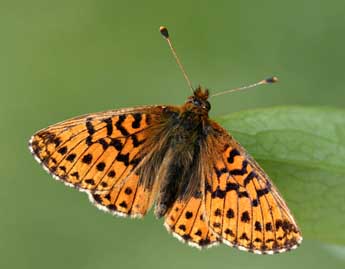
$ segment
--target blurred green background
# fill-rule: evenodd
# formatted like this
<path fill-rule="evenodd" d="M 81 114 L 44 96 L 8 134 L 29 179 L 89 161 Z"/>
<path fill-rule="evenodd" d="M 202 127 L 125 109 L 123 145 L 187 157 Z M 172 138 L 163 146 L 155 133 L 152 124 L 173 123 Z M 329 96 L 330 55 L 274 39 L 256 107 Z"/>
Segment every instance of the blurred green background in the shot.
<path fill-rule="evenodd" d="M 150 212 L 143 220 L 120 219 L 99 211 L 89 204 L 85 195 L 56 182 L 38 166 L 27 149 L 27 140 L 36 130 L 76 115 L 115 108 L 149 104 L 182 104 L 189 92 L 185 82 L 158 30 L 161 24 L 169 28 L 172 39 L 194 85 L 201 84 L 217 91 L 251 83 L 271 75 L 278 75 L 281 83 L 244 92 L 213 99 L 212 117 L 246 109 L 294 104 L 345 107 L 344 79 L 345 41 L 345 2 L 341 0 L 327 1 L 318 0 L 264 1 L 117 1 L 75 0 L 45 1 L 41 0 L 23 1 L 1 1 L 0 6 L 0 114 L 1 126 L 0 139 L 3 154 L 0 155 L 1 182 L 0 195 L 0 268 L 245 268 L 345 268 L 345 249 L 330 247 L 305 239 L 301 247 L 293 252 L 272 256 L 256 256 L 223 246 L 202 251 L 183 245 L 166 232 L 161 220 L 156 220 Z"/>

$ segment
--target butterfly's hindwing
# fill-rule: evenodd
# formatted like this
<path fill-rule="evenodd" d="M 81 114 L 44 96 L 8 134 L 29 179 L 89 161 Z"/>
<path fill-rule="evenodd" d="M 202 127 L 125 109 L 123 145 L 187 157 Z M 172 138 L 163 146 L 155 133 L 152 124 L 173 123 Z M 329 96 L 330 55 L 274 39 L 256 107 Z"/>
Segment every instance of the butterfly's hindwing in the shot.
<path fill-rule="evenodd" d="M 221 150 L 214 154 L 213 161 L 213 171 L 206 182 L 206 188 L 205 201 L 209 227 L 222 238 L 224 243 L 241 249 L 258 253 L 271 253 L 282 252 L 296 247 L 301 242 L 302 238 L 297 226 L 285 203 L 268 177 L 259 166 L 234 139 L 227 134 L 225 130 L 221 132 L 223 137 L 214 139 L 210 136 L 208 139 L 210 147 L 216 141 L 216 148 Z M 218 124 L 212 123 L 215 128 L 221 128 Z"/>

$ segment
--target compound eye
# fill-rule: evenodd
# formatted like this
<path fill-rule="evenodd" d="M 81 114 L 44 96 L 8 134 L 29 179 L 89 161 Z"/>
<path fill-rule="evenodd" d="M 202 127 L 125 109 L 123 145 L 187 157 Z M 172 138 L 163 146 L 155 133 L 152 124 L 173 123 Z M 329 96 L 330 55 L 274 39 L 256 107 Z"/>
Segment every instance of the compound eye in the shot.
<path fill-rule="evenodd" d="M 201 106 L 201 104 L 199 100 L 197 99 L 193 99 L 193 104 L 197 106 Z"/>

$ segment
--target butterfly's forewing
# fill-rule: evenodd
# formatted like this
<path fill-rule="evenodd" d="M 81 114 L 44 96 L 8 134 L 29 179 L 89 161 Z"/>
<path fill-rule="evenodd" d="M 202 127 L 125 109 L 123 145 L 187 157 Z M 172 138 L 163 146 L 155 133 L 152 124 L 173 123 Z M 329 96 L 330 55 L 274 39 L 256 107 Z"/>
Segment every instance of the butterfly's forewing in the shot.
<path fill-rule="evenodd" d="M 90 196 L 100 208 L 129 215 L 144 215 L 149 207 L 149 192 L 139 185 L 139 177 L 135 172 L 144 154 L 149 149 L 145 149 L 145 142 L 150 136 L 153 127 L 161 122 L 159 115 L 163 107 L 159 106 L 149 106 L 139 108 L 115 110 L 82 116 L 53 125 L 36 133 L 30 140 L 30 148 L 36 159 L 42 164 L 45 169 L 57 179 L 61 180 L 70 186 L 90 192 Z"/>
<path fill-rule="evenodd" d="M 192 246 L 200 248 L 205 247 L 209 247 L 218 244 L 220 240 L 217 235 L 208 228 L 208 225 L 205 219 L 205 210 L 203 201 L 202 197 L 191 197 L 188 201 L 176 201 L 166 216 L 165 225 L 168 231 L 172 232 L 174 236 Z"/>
<path fill-rule="evenodd" d="M 217 151 L 212 158 L 213 162 L 213 168 L 208 180 L 206 180 L 205 202 L 206 212 L 209 227 L 222 238 L 223 242 L 229 245 L 257 253 L 271 253 L 282 252 L 296 247 L 301 242 L 302 238 L 299 230 L 287 206 L 278 192 L 271 182 L 269 178 L 259 166 L 233 138 L 229 136 L 225 130 L 217 124 L 212 122 L 213 127 L 218 133 L 217 137 L 208 136 L 208 146 L 215 148 Z"/>

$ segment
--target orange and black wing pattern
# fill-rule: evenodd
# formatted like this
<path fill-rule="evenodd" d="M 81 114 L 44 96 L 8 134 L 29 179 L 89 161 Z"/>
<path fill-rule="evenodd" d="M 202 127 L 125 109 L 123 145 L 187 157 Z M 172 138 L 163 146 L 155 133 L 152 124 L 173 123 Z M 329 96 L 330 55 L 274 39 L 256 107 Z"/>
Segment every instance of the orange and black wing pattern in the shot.
<path fill-rule="evenodd" d="M 197 248 L 210 247 L 217 245 L 221 242 L 219 236 L 209 229 L 208 224 L 205 218 L 205 209 L 204 205 L 203 196 L 197 195 L 186 201 L 176 201 L 173 206 L 168 212 L 164 224 L 168 231 L 170 232 L 181 241 Z"/>
<path fill-rule="evenodd" d="M 236 247 L 242 250 L 250 251 L 259 254 L 263 253 L 268 254 L 283 252 L 297 247 L 302 240 L 301 234 L 293 217 L 281 196 L 266 174 L 259 166 L 233 138 L 227 134 L 225 130 L 216 123 L 212 122 L 213 127 L 217 130 L 220 136 L 216 137 L 208 136 L 208 146 L 215 148 L 217 151 L 212 158 L 213 161 L 210 174 L 205 183 L 205 205 L 209 228 L 217 234 L 225 244 Z"/>
<path fill-rule="evenodd" d="M 56 179 L 62 181 L 67 185 L 89 193 L 89 197 L 99 208 L 119 215 L 142 216 L 147 212 L 152 202 L 151 195 L 140 183 L 139 176 L 136 169 L 140 163 L 146 150 L 145 142 L 150 135 L 153 127 L 159 122 L 159 115 L 163 107 L 159 106 L 149 106 L 129 109 L 115 110 L 81 116 L 53 125 L 34 134 L 29 143 L 30 150 L 38 162 L 42 164 L 43 168 Z"/>

